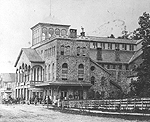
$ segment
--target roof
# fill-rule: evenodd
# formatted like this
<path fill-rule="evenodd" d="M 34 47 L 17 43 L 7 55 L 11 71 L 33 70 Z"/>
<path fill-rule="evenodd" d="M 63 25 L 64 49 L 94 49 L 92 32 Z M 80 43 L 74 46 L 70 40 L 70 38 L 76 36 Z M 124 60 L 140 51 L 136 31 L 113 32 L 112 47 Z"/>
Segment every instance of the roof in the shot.
<path fill-rule="evenodd" d="M 107 42 L 120 43 L 133 44 L 137 44 L 135 43 L 139 40 L 135 40 L 123 39 L 112 38 L 102 37 L 90 36 L 86 36 L 89 37 L 92 41 L 101 42 L 105 42 L 106 43 Z"/>
<path fill-rule="evenodd" d="M 63 26 L 70 27 L 70 25 L 62 24 L 56 24 L 45 22 L 47 23 L 40 23 L 39 21 L 39 23 L 32 27 L 30 28 L 32 29 L 39 25 L 43 25 L 54 26 Z"/>
<path fill-rule="evenodd" d="M 54 82 L 49 82 L 41 83 L 34 86 L 40 86 L 38 87 L 43 86 L 91 86 L 91 84 L 90 83 L 82 82 L 76 82 L 62 81 L 64 82 L 60 81 L 61 82 L 58 81 Z"/>
<path fill-rule="evenodd" d="M 136 51 L 129 61 L 129 63 L 133 62 L 135 59 L 142 55 L 143 52 L 141 48 L 140 50 Z"/>
<path fill-rule="evenodd" d="M 40 57 L 36 51 L 36 50 L 29 48 L 22 48 L 15 64 L 15 66 L 16 66 L 21 56 L 21 55 L 23 51 L 28 58 L 30 62 L 44 62 L 41 57 Z"/>
<path fill-rule="evenodd" d="M 5 82 L 15 82 L 15 73 L 1 73 L 0 76 L 2 81 Z"/>

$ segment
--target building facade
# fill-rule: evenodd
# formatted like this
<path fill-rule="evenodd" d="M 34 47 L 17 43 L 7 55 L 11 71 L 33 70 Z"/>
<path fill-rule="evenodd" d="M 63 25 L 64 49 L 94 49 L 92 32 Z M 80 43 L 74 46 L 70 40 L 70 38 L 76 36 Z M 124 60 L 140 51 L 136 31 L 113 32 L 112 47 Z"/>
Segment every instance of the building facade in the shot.
<path fill-rule="evenodd" d="M 103 98 L 116 97 L 116 92 L 119 91 L 126 93 L 128 85 L 126 81 L 127 81 L 128 76 L 132 74 L 131 59 L 136 55 L 138 48 L 138 44 L 136 40 L 119 39 L 102 37 L 86 36 L 82 28 L 81 34 L 77 35 L 77 29 L 69 29 L 70 25 L 66 25 L 46 23 L 39 23 L 31 28 L 32 32 L 32 46 L 29 48 L 22 48 L 15 64 L 16 70 L 16 90 L 15 88 L 16 97 L 20 97 L 28 100 L 36 95 L 37 96 L 42 98 L 49 95 L 52 100 L 68 98 L 66 99 L 86 99 L 90 96 L 89 93 L 94 92 L 93 96 L 90 98 L 96 98 L 98 99 Z"/>

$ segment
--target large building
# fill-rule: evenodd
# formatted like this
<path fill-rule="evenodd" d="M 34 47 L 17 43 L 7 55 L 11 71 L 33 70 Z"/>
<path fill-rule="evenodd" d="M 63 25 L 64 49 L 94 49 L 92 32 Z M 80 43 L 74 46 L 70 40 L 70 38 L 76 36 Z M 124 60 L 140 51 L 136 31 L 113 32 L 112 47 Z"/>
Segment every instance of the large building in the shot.
<path fill-rule="evenodd" d="M 77 29 L 70 29 L 70 25 L 66 25 L 47 23 L 39 23 L 31 28 L 32 32 L 32 46 L 29 48 L 22 48 L 15 64 L 16 70 L 16 97 L 21 97 L 28 100 L 36 95 L 39 97 L 44 97 L 48 95 L 54 100 L 58 98 L 79 99 L 87 99 L 91 94 L 93 90 L 94 94 L 91 98 L 98 98 L 96 99 L 105 98 L 116 97 L 118 94 L 118 90 L 125 93 L 128 86 L 126 82 L 128 77 L 132 73 L 130 63 L 132 64 L 134 58 L 137 52 L 139 43 L 135 40 L 121 39 L 102 37 L 86 36 L 83 27 L 80 35 L 77 35 Z"/>

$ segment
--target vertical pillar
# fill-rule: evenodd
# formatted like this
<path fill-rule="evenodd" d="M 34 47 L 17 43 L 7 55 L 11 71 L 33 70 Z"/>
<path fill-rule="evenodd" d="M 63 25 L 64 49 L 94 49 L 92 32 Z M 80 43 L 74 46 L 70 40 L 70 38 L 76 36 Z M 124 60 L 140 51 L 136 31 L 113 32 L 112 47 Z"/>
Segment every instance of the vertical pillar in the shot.
<path fill-rule="evenodd" d="M 25 97 L 27 101 L 28 99 L 28 89 L 26 87 L 26 96 Z"/>

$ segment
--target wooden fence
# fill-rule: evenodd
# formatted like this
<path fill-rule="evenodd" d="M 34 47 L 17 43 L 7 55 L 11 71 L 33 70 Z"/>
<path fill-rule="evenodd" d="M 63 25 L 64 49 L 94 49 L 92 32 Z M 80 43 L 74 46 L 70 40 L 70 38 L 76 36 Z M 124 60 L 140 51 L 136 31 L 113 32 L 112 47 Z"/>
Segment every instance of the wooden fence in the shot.
<path fill-rule="evenodd" d="M 109 100 L 75 100 L 63 101 L 62 104 L 63 107 L 72 108 L 81 108 L 88 109 L 105 110 L 135 110 L 135 108 L 139 110 L 149 110 L 150 108 L 150 98 L 135 98 L 133 99 L 125 99 Z"/>

